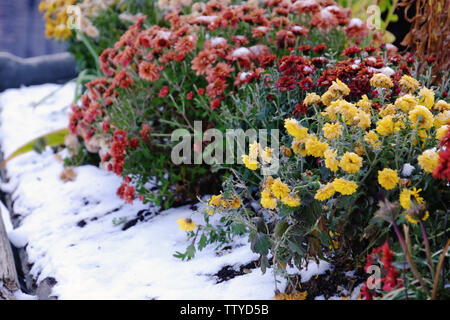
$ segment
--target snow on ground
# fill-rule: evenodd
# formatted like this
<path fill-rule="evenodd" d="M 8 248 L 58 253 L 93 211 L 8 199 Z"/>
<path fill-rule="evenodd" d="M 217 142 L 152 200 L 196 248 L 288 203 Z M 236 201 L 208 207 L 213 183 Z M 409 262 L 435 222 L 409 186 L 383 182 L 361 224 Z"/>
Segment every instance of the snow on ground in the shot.
<path fill-rule="evenodd" d="M 63 165 L 48 148 L 43 154 L 31 152 L 14 159 L 7 164 L 9 183 L 1 182 L 1 190 L 12 193 L 14 213 L 20 215 L 20 225 L 9 233 L 10 240 L 17 246 L 25 246 L 32 267 L 31 272 L 38 283 L 47 277 L 54 277 L 57 282 L 51 293 L 61 299 L 271 299 L 274 294 L 274 279 L 270 269 L 263 275 L 259 269 L 218 284 L 214 275 L 223 267 L 229 265 L 237 267 L 257 259 L 245 237 L 237 239 L 229 253 L 216 254 L 215 246 L 208 246 L 191 261 L 182 261 L 172 256 L 177 251 L 184 251 L 187 246 L 186 234 L 177 227 L 176 219 L 190 215 L 192 211 L 187 207 L 166 210 L 153 218 L 138 223 L 129 229 L 122 231 L 123 224 L 118 225 L 113 222 L 136 217 L 136 212 L 149 207 L 137 201 L 132 205 L 126 204 L 116 196 L 116 191 L 121 182 L 119 177 L 93 166 L 84 166 L 76 168 L 77 177 L 75 181 L 65 183 L 59 178 Z M 63 87 L 49 84 L 8 90 L 0 94 L 0 144 L 6 157 L 26 142 L 51 131 L 66 127 L 68 120 L 67 114 L 75 91 L 74 83 Z M 58 88 L 60 88 L 53 96 L 35 108 L 31 105 Z M 194 213 L 193 220 L 200 223 L 203 219 L 201 213 Z M 322 273 L 325 266 L 316 266 L 317 272 Z M 282 290 L 286 284 L 282 281 L 277 287 Z"/>

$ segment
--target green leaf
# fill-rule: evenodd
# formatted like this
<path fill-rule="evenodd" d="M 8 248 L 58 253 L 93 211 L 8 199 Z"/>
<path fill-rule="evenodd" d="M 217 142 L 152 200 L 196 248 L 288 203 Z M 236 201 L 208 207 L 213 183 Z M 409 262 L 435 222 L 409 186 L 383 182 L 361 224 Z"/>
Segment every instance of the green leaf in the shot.
<path fill-rule="evenodd" d="M 265 232 L 267 231 L 267 227 L 265 222 L 263 218 L 259 217 L 255 217 L 254 220 L 255 225 L 256 225 L 258 233 L 259 232 Z"/>
<path fill-rule="evenodd" d="M 199 241 L 198 246 L 199 251 L 200 251 L 204 248 L 206 247 L 207 243 L 207 237 L 204 235 L 202 235 Z"/>
<path fill-rule="evenodd" d="M 241 223 L 233 223 L 231 227 L 232 228 L 232 232 L 236 235 L 243 235 L 246 231 L 247 230 L 245 225 Z"/>
<path fill-rule="evenodd" d="M 6 165 L 6 163 L 16 157 L 24 154 L 34 150 L 38 152 L 42 152 L 45 146 L 52 146 L 63 145 L 65 136 L 69 134 L 68 128 L 63 128 L 65 129 L 60 129 L 46 134 L 39 137 L 27 143 L 19 148 L 8 157 L 0 164 L 0 168 Z"/>
<path fill-rule="evenodd" d="M 261 232 L 258 232 L 253 238 L 251 242 L 251 249 L 256 253 L 258 253 L 262 255 L 267 255 L 271 244 L 270 240 L 266 234 Z"/>
<path fill-rule="evenodd" d="M 263 255 L 261 255 L 260 260 L 260 267 L 263 274 L 265 274 L 265 273 L 267 269 L 268 266 L 269 268 L 269 262 L 267 256 Z"/>
<path fill-rule="evenodd" d="M 304 255 L 305 251 L 295 242 L 290 240 L 288 242 L 288 246 L 290 250 L 300 255 Z"/>
<path fill-rule="evenodd" d="M 185 255 L 186 255 L 187 259 L 188 260 L 192 259 L 195 255 L 196 250 L 194 244 L 193 246 L 192 244 L 187 247 Z"/>
<path fill-rule="evenodd" d="M 329 245 L 330 240 L 329 237 L 326 232 L 325 232 L 321 230 L 317 230 L 318 232 L 318 234 L 317 235 L 319 239 L 323 245 Z"/>
<path fill-rule="evenodd" d="M 275 233 L 277 237 L 282 237 L 286 231 L 289 226 L 288 222 L 286 220 L 282 220 L 276 225 L 275 229 Z"/>

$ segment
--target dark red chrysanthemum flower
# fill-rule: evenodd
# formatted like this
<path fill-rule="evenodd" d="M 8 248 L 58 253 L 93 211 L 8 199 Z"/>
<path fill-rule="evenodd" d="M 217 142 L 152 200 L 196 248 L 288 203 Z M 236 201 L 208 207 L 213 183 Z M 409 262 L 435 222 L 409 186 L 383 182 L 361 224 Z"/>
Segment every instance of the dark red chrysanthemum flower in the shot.
<path fill-rule="evenodd" d="M 210 108 L 214 110 L 214 109 L 218 109 L 219 108 L 221 103 L 220 99 L 214 99 L 211 101 Z"/>
<path fill-rule="evenodd" d="M 361 52 L 361 48 L 355 45 L 352 46 L 348 48 L 344 49 L 341 55 L 342 56 L 352 57 Z"/>
<path fill-rule="evenodd" d="M 322 44 L 319 44 L 313 47 L 312 50 L 317 53 L 320 53 L 326 50 L 327 48 L 326 44 L 324 43 L 320 43 Z"/>

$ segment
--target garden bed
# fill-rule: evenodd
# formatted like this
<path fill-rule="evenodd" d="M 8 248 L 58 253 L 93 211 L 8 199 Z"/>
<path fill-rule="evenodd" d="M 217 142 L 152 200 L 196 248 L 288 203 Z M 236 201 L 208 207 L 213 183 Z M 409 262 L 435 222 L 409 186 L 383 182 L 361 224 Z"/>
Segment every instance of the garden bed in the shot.
<path fill-rule="evenodd" d="M 255 262 L 259 256 L 252 252 L 246 236 L 238 238 L 224 250 L 217 250 L 213 244 L 197 253 L 194 259 L 183 262 L 172 256 L 177 251 L 183 251 L 186 246 L 186 234 L 178 229 L 177 219 L 188 216 L 202 204 L 189 205 L 162 211 L 154 206 L 145 205 L 137 200 L 131 205 L 118 198 L 115 193 L 121 182 L 121 177 L 88 164 L 75 168 L 76 180 L 64 182 L 60 176 L 64 168 L 62 159 L 66 154 L 67 150 L 54 150 L 48 147 L 43 153 L 31 152 L 9 162 L 6 167 L 7 181 L 2 181 L 1 189 L 11 201 L 8 206 L 13 220 L 7 227 L 10 240 L 27 255 L 20 254 L 28 260 L 22 262 L 32 281 L 28 285 L 22 284 L 23 290 L 40 298 L 79 299 L 272 299 L 274 295 L 274 279 L 271 268 L 263 275 Z M 8 155 L 25 143 L 43 134 L 66 126 L 68 119 L 68 107 L 73 98 L 74 86 L 70 83 L 35 108 L 32 104 L 57 89 L 57 85 L 49 84 L 5 91 L 0 96 L 0 137 L 3 154 Z M 316 274 L 330 273 L 330 266 L 323 261 L 318 265 L 311 261 L 307 269 L 299 271 L 302 281 L 321 280 Z M 283 290 L 286 282 L 279 278 L 278 289 Z M 193 218 L 199 220 L 203 219 L 201 213 L 194 213 Z"/>

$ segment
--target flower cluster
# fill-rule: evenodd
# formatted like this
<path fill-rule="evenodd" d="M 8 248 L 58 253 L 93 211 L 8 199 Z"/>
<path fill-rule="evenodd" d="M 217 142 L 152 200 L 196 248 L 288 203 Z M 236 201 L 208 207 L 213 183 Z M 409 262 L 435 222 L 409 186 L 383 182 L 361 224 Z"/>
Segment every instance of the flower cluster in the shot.
<path fill-rule="evenodd" d="M 359 183 L 364 182 L 371 173 L 376 174 L 379 186 L 387 191 L 396 190 L 397 185 L 405 196 L 406 189 L 399 187 L 399 170 L 404 166 L 415 161 L 425 176 L 432 173 L 438 167 L 439 153 L 425 146 L 435 146 L 442 137 L 441 127 L 446 128 L 450 121 L 450 114 L 445 101 L 434 104 L 434 91 L 423 87 L 416 96 L 412 93 L 419 87 L 404 86 L 408 93 L 403 94 L 396 98 L 394 104 L 387 104 L 378 109 L 372 108 L 373 102 L 365 95 L 355 104 L 343 100 L 350 92 L 349 87 L 337 78 L 320 98 L 325 107 L 320 115 L 316 115 L 317 126 L 310 123 L 303 124 L 292 118 L 285 120 L 285 128 L 292 138 L 291 147 L 293 153 L 303 159 L 309 156 L 322 159 L 318 164 L 328 169 L 336 177 L 331 181 L 321 185 L 314 196 L 316 200 L 323 201 L 330 199 L 337 192 L 343 195 L 351 195 L 357 191 Z M 389 146 L 394 148 L 405 147 L 409 149 L 409 158 L 405 164 L 396 156 L 391 163 L 395 168 L 385 167 L 375 170 L 383 159 L 379 159 Z M 391 78 L 381 73 L 376 73 L 369 79 L 374 88 L 389 88 L 393 86 Z M 399 82 L 415 83 L 418 81 L 405 74 Z M 312 93 L 305 98 L 304 103 L 310 104 Z M 260 199 L 264 208 L 263 200 L 267 204 L 265 196 Z M 315 132 L 310 132 L 309 128 L 315 128 Z M 318 98 L 315 103 L 319 103 Z"/>
<path fill-rule="evenodd" d="M 239 108 L 229 94 L 246 96 L 244 92 L 252 84 L 257 84 L 274 64 L 283 75 L 277 82 L 277 86 L 282 90 L 296 86 L 308 90 L 312 89 L 313 81 L 311 76 L 317 66 L 326 63 L 324 57 L 285 56 L 276 62 L 278 56 L 302 43 L 309 42 L 308 38 L 312 36 L 325 38 L 330 27 L 325 23 L 328 19 L 340 21 L 332 28 L 343 34 L 345 43 L 345 27 L 349 21 L 347 11 L 331 2 L 313 1 L 315 8 L 300 8 L 289 1 L 267 2 L 261 8 L 257 2 L 228 6 L 219 0 L 195 4 L 199 9 L 184 13 L 177 10 L 169 11 L 164 17 L 166 24 L 146 26 L 146 17 L 142 16 L 128 29 L 112 47 L 103 51 L 99 58 L 100 66 L 104 76 L 86 84 L 87 91 L 81 98 L 81 104 L 74 107 L 70 119 L 70 132 L 80 137 L 88 145 L 92 139 L 101 141 L 100 153 L 101 165 L 120 175 L 133 176 L 141 186 L 158 171 L 159 179 L 167 173 L 166 163 L 161 163 L 161 170 L 133 165 L 133 161 L 138 162 L 144 160 L 155 163 L 161 156 L 168 160 L 167 151 L 162 150 L 167 143 L 166 136 L 175 129 L 182 127 L 192 128 L 192 121 L 207 117 L 209 127 L 220 127 L 226 123 L 226 117 L 220 117 L 222 105 L 232 112 Z M 118 153 L 112 151 L 115 130 L 123 130 L 131 138 Z M 313 55 L 322 55 L 328 46 L 321 44 L 312 49 Z M 141 133 L 144 127 L 152 127 L 152 135 L 147 132 L 145 142 Z M 312 12 L 313 17 L 308 24 L 304 22 Z M 144 188 L 137 188 L 141 194 L 148 195 Z M 243 161 L 250 164 L 250 157 Z M 364 34 L 363 28 L 356 33 Z M 351 34 L 356 32 L 353 27 Z M 176 179 L 172 173 L 171 179 Z"/>
<path fill-rule="evenodd" d="M 44 15 L 44 19 L 46 19 L 46 36 L 49 38 L 62 39 L 66 39 L 72 35 L 72 28 L 78 28 L 89 37 L 94 38 L 98 37 L 99 31 L 92 21 L 93 18 L 97 17 L 106 9 L 116 4 L 116 0 L 85 0 L 81 1 L 77 0 L 65 0 L 61 1 L 55 0 L 41 0 L 39 7 L 39 11 L 45 11 Z M 76 12 L 73 8 L 69 7 L 74 5 L 80 11 Z"/>
<path fill-rule="evenodd" d="M 46 19 L 45 31 L 46 37 L 50 38 L 61 39 L 65 39 L 71 36 L 72 32 L 68 24 L 68 20 L 69 18 L 67 10 L 69 6 L 74 5 L 78 0 L 66 0 L 62 1 L 52 0 L 42 0 L 39 4 L 38 11 L 45 11 L 44 16 L 45 21 Z"/>
<path fill-rule="evenodd" d="M 79 152 L 79 139 L 89 152 L 99 155 L 101 167 L 123 177 L 123 182 L 116 194 L 129 204 L 136 198 L 168 207 L 174 202 L 181 204 L 199 195 L 212 194 L 205 205 L 204 224 L 194 222 L 191 217 L 178 219 L 177 224 L 194 239 L 185 254 L 176 253 L 177 258 L 193 258 L 197 239 L 200 250 L 209 243 L 230 241 L 230 234 L 242 234 L 248 231 L 252 250 L 259 254 L 262 270 L 269 265 L 269 254 L 276 271 L 309 259 L 341 257 L 350 253 L 355 258 L 389 238 L 378 218 L 383 217 L 397 229 L 397 223 L 405 224 L 405 230 L 425 232 L 425 225 L 441 217 L 446 208 L 450 175 L 450 106 L 447 95 L 449 81 L 443 80 L 442 87 L 430 86 L 431 80 L 418 73 L 414 55 L 398 55 L 393 45 L 381 45 L 369 39 L 367 25 L 331 0 L 198 1 L 172 0 L 148 1 L 139 13 L 115 6 L 116 2 L 86 1 L 78 3 L 92 22 L 84 21 L 81 36 L 92 52 L 99 51 L 97 76 L 88 80 L 79 101 L 71 106 L 68 143 Z M 283 129 L 280 150 L 266 146 L 266 141 L 253 140 L 240 159 L 243 165 L 213 164 L 192 165 L 172 163 L 170 154 L 176 142 L 169 139 L 176 128 L 195 134 L 196 120 L 202 120 L 203 129 Z M 367 261 L 369 266 L 379 257 L 386 272 L 382 280 L 384 292 L 393 292 L 403 284 L 398 280 L 399 272 L 393 266 L 393 254 L 386 242 L 383 246 L 373 250 Z M 51 1 L 43 1 L 41 6 L 50 22 L 48 35 L 65 38 L 71 36 L 70 29 L 57 29 L 69 19 Z M 203 157 L 203 147 L 209 147 L 209 141 L 194 141 L 192 158 Z M 115 12 L 110 23 L 127 22 L 105 34 L 103 30 L 110 26 L 107 11 Z M 296 287 L 292 296 L 282 294 L 279 298 L 306 298 Z M 219 212 L 222 226 L 211 226 L 209 219 L 215 220 Z M 366 299 L 375 296 L 365 285 L 362 291 Z M 447 232 L 438 227 L 434 239 Z M 224 169 L 231 169 L 232 177 L 223 174 Z M 77 1 L 62 1 L 66 6 Z M 224 182 L 222 192 L 217 186 Z"/>
<path fill-rule="evenodd" d="M 337 77 L 331 81 L 325 92 L 309 91 L 300 103 L 311 108 L 306 114 L 283 120 L 287 135 L 282 141 L 280 165 L 277 175 L 261 176 L 258 186 L 260 192 L 255 193 L 254 180 L 247 179 L 249 188 L 240 194 L 259 199 L 259 211 L 273 241 L 272 254 L 283 263 L 335 251 L 348 250 L 355 252 L 366 249 L 370 242 L 368 230 L 377 230 L 372 219 L 378 208 L 378 201 L 393 201 L 400 220 L 422 228 L 432 214 L 438 215 L 448 194 L 443 183 L 432 179 L 441 177 L 445 182 L 448 166 L 447 145 L 450 120 L 448 105 L 440 88 L 427 88 L 410 75 L 401 73 L 401 67 L 384 73 L 379 70 L 371 70 L 366 74 L 369 89 L 352 95 L 347 77 Z M 398 272 L 388 263 L 389 251 L 386 244 L 382 250 L 388 274 L 383 279 L 384 291 L 390 291 L 400 285 L 397 280 Z M 254 141 L 244 162 L 246 169 L 256 173 L 265 166 L 252 153 Z M 295 248 L 290 244 L 300 233 L 304 241 Z M 229 192 L 237 192 L 243 187 L 240 180 L 236 188 L 225 186 Z M 305 62 L 299 58 L 296 63 L 288 64 L 292 70 Z M 236 219 L 245 219 L 245 215 L 238 212 Z M 289 196 L 296 201 L 290 202 L 282 199 Z M 272 87 L 284 91 L 277 82 Z M 380 68 L 386 62 L 380 62 Z"/>
<path fill-rule="evenodd" d="M 389 247 L 387 240 L 382 246 L 372 249 L 372 252 L 367 256 L 366 263 L 364 270 L 365 272 L 369 272 L 369 268 L 373 266 L 378 262 L 382 265 L 384 272 L 383 271 L 384 276 L 379 279 L 374 279 L 374 286 L 378 285 L 380 287 L 378 289 L 383 292 L 389 292 L 395 289 L 403 287 L 403 283 L 401 278 L 399 278 L 399 274 L 400 274 L 393 264 L 394 260 L 394 254 Z M 373 300 L 373 298 L 377 296 L 376 290 L 370 290 L 368 286 L 366 281 L 362 287 L 360 291 L 363 298 L 367 300 Z"/>

